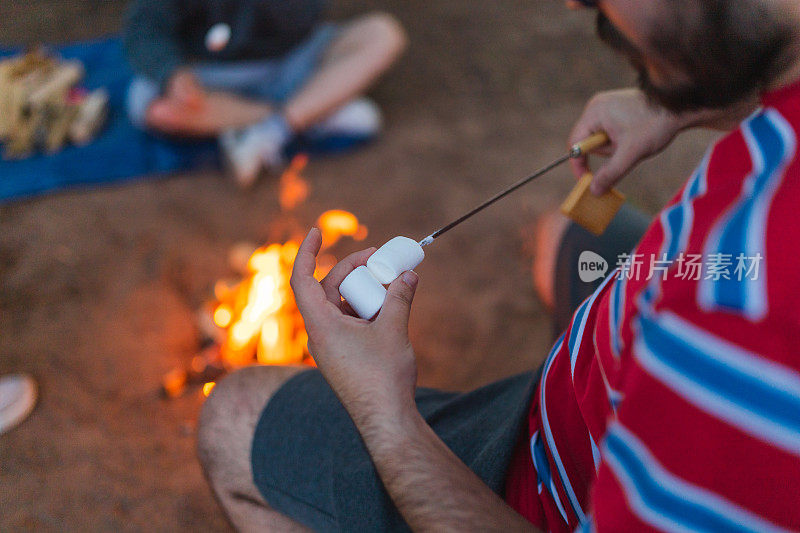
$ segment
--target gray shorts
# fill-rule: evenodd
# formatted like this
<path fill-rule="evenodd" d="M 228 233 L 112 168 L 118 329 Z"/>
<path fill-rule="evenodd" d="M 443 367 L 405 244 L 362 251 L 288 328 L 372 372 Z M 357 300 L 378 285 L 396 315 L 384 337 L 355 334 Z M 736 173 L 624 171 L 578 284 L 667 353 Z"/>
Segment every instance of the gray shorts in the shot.
<path fill-rule="evenodd" d="M 587 250 L 595 252 L 606 260 L 609 265 L 609 273 L 615 270 L 622 254 L 629 254 L 639 242 L 650 224 L 652 218 L 629 204 L 625 204 L 613 220 L 604 234 L 598 237 L 590 233 L 572 221 L 561 240 L 557 258 L 554 285 L 553 338 L 557 339 L 570 323 L 574 312 L 581 303 L 595 292 L 602 282 L 603 278 L 587 283 L 580 279 L 578 267 L 580 254 Z"/>
<path fill-rule="evenodd" d="M 383 487 L 366 449 L 348 414 L 318 371 L 311 370 L 296 375 L 277 391 L 264 410 L 257 425 L 252 446 L 251 460 L 255 485 L 272 508 L 317 531 L 404 531 L 409 529 Z M 517 444 L 524 435 L 528 411 L 538 374 L 529 372 L 497 382 L 468 393 L 453 393 L 421 388 L 415 394 L 419 410 L 440 438 L 494 491 L 502 496 L 507 467 Z"/>
<path fill-rule="evenodd" d="M 251 456 L 254 482 L 271 507 L 318 531 L 395 531 L 408 529 L 382 485 L 364 445 L 349 416 L 319 372 L 315 370 L 299 374 L 286 383 L 273 397 L 262 414 L 255 432 Z M 516 445 L 526 438 L 528 410 L 539 376 L 539 371 L 517 375 L 468 393 L 452 393 L 420 388 L 416 395 L 417 406 L 429 424 L 458 457 L 498 494 L 503 495 L 505 475 Z M 590 296 L 600 282 L 583 283 L 578 276 L 578 257 L 583 250 L 592 250 L 607 259 L 613 271 L 618 254 L 631 252 L 649 224 L 649 217 L 629 206 L 624 206 L 603 236 L 597 238 L 573 223 L 566 232 L 560 247 L 555 281 L 557 303 L 554 320 L 559 335 L 583 299 Z"/>

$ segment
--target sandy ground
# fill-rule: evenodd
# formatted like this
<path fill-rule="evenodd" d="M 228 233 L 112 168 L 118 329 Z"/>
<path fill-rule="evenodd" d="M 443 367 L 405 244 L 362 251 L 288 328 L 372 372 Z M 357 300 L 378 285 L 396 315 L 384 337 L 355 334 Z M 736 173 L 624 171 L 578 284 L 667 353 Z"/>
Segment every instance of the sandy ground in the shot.
<path fill-rule="evenodd" d="M 160 376 L 175 366 L 186 363 L 197 347 L 193 312 L 208 296 L 215 280 L 229 274 L 225 252 L 237 240 L 263 241 L 277 212 L 275 180 L 264 180 L 253 192 L 241 193 L 217 171 L 207 171 L 95 190 L 60 194 L 0 208 L 0 372 L 29 371 L 38 378 L 43 396 L 33 416 L 20 428 L 0 438 L 0 530 L 225 530 L 228 526 L 204 481 L 194 453 L 194 429 L 201 398 L 196 392 L 172 402 L 158 398 Z M 421 237 L 504 185 L 562 153 L 570 127 L 592 92 L 631 83 L 631 71 L 594 41 L 592 15 L 567 12 L 559 0 L 485 2 L 480 0 L 347 1 L 337 2 L 334 19 L 380 7 L 400 17 L 412 40 L 406 57 L 372 94 L 385 110 L 388 127 L 381 140 L 362 152 L 312 162 L 307 173 L 314 192 L 299 214 L 310 224 L 321 211 L 336 207 L 353 211 L 370 227 L 370 245 L 399 234 Z M 563 168 L 454 231 L 428 250 L 412 319 L 412 337 L 420 359 L 422 384 L 464 390 L 535 366 L 549 349 L 550 321 L 533 293 L 526 245 L 535 216 L 560 202 L 573 180 Z M 0 44 L 72 40 L 117 31 L 124 2 L 33 0 L 29 2 L 1 2 Z M 652 213 L 672 195 L 702 153 L 707 136 L 693 135 L 679 140 L 667 153 L 641 167 L 622 187 L 634 202 Z"/>

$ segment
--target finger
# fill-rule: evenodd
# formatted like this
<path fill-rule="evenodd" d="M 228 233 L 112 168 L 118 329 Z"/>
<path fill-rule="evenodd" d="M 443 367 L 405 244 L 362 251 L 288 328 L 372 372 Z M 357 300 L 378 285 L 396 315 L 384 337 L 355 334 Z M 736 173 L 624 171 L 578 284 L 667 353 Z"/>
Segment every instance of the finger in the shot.
<path fill-rule="evenodd" d="M 568 147 L 570 148 L 601 129 L 600 125 L 595 121 L 588 118 L 586 110 L 576 123 L 568 138 Z M 576 178 L 582 177 L 585 173 L 590 171 L 587 154 L 570 160 L 570 164 L 572 171 Z"/>
<path fill-rule="evenodd" d="M 316 257 L 320 249 L 322 242 L 321 232 L 316 228 L 312 228 L 299 247 L 294 263 L 290 283 L 295 295 L 297 305 L 307 324 L 311 325 L 323 322 L 322 312 L 327 301 L 324 291 L 313 275 L 316 267 Z"/>
<path fill-rule="evenodd" d="M 193 85 L 189 93 L 187 101 L 191 107 L 198 109 L 203 107 L 205 103 L 205 93 L 203 89 L 197 85 Z"/>
<path fill-rule="evenodd" d="M 611 139 L 610 143 L 600 148 L 596 149 L 592 153 L 593 155 L 597 155 L 605 157 L 612 157 L 615 151 L 614 141 Z"/>
<path fill-rule="evenodd" d="M 588 172 L 590 171 L 588 163 L 588 159 L 585 155 L 580 157 L 571 159 L 570 162 L 570 167 L 575 178 L 579 179 Z"/>
<path fill-rule="evenodd" d="M 184 105 L 191 107 L 198 104 L 202 101 L 202 87 L 192 74 L 183 72 L 177 75 L 174 79 L 172 85 L 172 93 L 176 99 Z"/>
<path fill-rule="evenodd" d="M 339 286 L 342 282 L 353 270 L 359 266 L 365 265 L 367 260 L 377 249 L 373 247 L 349 255 L 335 265 L 320 283 L 322 286 L 329 301 L 340 307 L 341 299 L 339 291 Z"/>
<path fill-rule="evenodd" d="M 202 93 L 193 86 L 189 85 L 183 85 L 177 93 L 178 100 L 184 105 L 192 109 L 195 109 L 201 107 L 203 103 L 203 98 Z"/>
<path fill-rule="evenodd" d="M 352 307 L 347 301 L 343 301 L 340 308 L 343 314 L 356 318 L 360 318 L 359 316 Z"/>
<path fill-rule="evenodd" d="M 179 76 L 174 80 L 173 85 L 173 90 L 174 94 L 178 99 L 182 101 L 186 99 L 188 95 L 191 91 L 190 84 L 191 83 L 186 80 L 185 76 Z"/>
<path fill-rule="evenodd" d="M 584 140 L 600 129 L 599 125 L 592 121 L 587 120 L 585 117 L 581 117 L 575 125 L 568 138 L 568 149 L 570 149 L 576 144 Z"/>
<path fill-rule="evenodd" d="M 626 147 L 620 147 L 611 158 L 606 161 L 595 173 L 590 189 L 594 195 L 601 195 L 607 191 L 624 177 L 633 167 L 637 162 L 637 158 L 634 152 Z"/>
<path fill-rule="evenodd" d="M 407 271 L 390 284 L 388 289 L 384 304 L 375 322 L 390 324 L 404 331 L 407 331 L 411 306 L 419 279 L 417 274 L 412 271 Z"/>

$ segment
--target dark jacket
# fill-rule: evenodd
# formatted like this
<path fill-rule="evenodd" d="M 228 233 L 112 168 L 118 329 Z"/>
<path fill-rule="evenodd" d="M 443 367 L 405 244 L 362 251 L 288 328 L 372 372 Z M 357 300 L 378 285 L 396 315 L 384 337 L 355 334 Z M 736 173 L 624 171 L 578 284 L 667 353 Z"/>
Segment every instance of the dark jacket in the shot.
<path fill-rule="evenodd" d="M 180 65 L 195 61 L 232 61 L 280 57 L 301 42 L 320 21 L 326 0 L 135 0 L 128 13 L 123 38 L 126 55 L 135 72 L 163 85 Z M 209 29 L 220 22 L 231 27 L 231 39 L 223 50 L 212 52 L 205 47 L 205 39 Z"/>

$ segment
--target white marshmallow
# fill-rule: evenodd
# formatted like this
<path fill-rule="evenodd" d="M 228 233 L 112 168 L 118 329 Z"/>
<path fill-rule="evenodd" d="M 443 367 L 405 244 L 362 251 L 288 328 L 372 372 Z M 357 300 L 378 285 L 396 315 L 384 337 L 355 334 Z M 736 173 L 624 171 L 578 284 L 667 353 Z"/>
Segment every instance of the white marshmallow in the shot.
<path fill-rule="evenodd" d="M 348 275 L 342 282 L 339 287 L 339 291 L 341 295 L 361 318 L 366 319 L 370 319 L 377 314 L 383 304 L 387 291 L 365 266 L 359 266 Z"/>
<path fill-rule="evenodd" d="M 379 248 L 367 261 L 367 268 L 379 282 L 385 285 L 391 283 L 405 271 L 411 270 L 421 263 L 425 255 L 423 249 L 415 240 L 403 236 L 399 236 L 392 239 Z"/>

